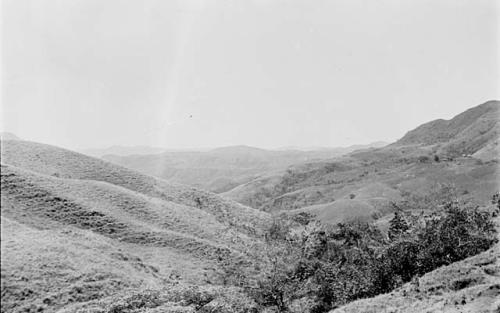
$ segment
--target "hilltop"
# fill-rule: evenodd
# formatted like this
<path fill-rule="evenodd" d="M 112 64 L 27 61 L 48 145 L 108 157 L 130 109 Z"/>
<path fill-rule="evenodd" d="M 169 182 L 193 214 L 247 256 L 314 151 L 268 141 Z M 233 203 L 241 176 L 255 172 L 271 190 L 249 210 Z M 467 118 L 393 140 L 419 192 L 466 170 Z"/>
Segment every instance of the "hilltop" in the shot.
<path fill-rule="evenodd" d="M 272 172 L 283 170 L 292 164 L 332 158 L 359 149 L 367 149 L 373 147 L 379 147 L 386 143 L 378 142 L 370 145 L 360 145 L 342 148 L 327 148 L 315 150 L 268 150 L 244 145 L 236 146 L 222 147 L 206 151 L 167 151 L 162 153 L 143 155 L 117 155 L 109 154 L 101 157 L 106 160 L 141 172 L 149 175 L 153 175 L 175 183 L 180 183 L 219 193 L 227 191 L 237 186 L 248 182 Z"/>
<path fill-rule="evenodd" d="M 480 204 L 488 203 L 491 196 L 498 188 L 498 140 L 500 126 L 498 120 L 500 101 L 489 101 L 466 111 L 448 121 L 440 120 L 425 124 L 409 132 L 402 138 L 393 144 L 379 148 L 357 151 L 333 159 L 292 165 L 285 170 L 266 175 L 236 187 L 222 195 L 236 201 L 264 211 L 274 212 L 285 211 L 294 212 L 305 211 L 316 214 L 323 221 L 334 223 L 346 219 L 374 220 L 393 212 L 392 202 L 399 201 L 404 193 L 425 194 L 431 192 L 439 185 L 452 184 L 459 195 L 472 198 Z"/>
<path fill-rule="evenodd" d="M 0 134 L 0 138 L 3 140 L 19 140 L 21 139 L 14 134 L 9 132 L 1 132 Z"/>
<path fill-rule="evenodd" d="M 450 120 L 437 120 L 424 124 L 409 132 L 394 144 L 394 146 L 416 145 L 427 146 L 434 146 L 438 154 L 453 157 L 459 156 L 464 154 L 469 155 L 475 154 L 480 155 L 482 150 L 492 145 L 498 147 L 499 131 L 500 101 L 489 101 L 468 110 L 456 116 Z"/>
<path fill-rule="evenodd" d="M 2 140 L 1 167 L 2 199 L 1 203 L 2 239 L 2 312 L 43 311 L 53 312 L 77 304 L 81 305 L 112 299 L 111 303 L 134 292 L 171 286 L 171 290 L 184 290 L 190 286 L 221 285 L 221 263 L 231 259 L 258 264 L 258 254 L 262 231 L 269 220 L 269 214 L 221 198 L 217 195 L 190 187 L 170 183 L 88 156 L 52 146 L 31 142 Z"/>

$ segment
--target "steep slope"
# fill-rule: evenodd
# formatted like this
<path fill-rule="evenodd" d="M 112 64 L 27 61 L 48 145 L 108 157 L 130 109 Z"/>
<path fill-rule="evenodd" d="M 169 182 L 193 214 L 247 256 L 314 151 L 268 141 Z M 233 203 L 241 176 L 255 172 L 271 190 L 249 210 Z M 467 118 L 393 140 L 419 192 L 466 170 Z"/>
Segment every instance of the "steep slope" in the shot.
<path fill-rule="evenodd" d="M 278 151 L 261 149 L 247 146 L 235 146 L 218 148 L 208 151 L 172 151 L 159 154 L 122 156 L 116 155 L 104 155 L 103 159 L 152 175 L 160 177 L 170 181 L 198 187 L 215 192 L 223 192 L 273 171 L 282 170 L 291 164 L 335 157 L 359 149 L 384 145 L 380 142 L 372 145 L 324 149 L 311 151 L 289 150 L 282 150 Z"/>
<path fill-rule="evenodd" d="M 1 189 L 2 249 L 2 312 L 41 311 L 52 312 L 73 304 L 120 296 L 133 291 L 163 288 L 169 284 L 221 284 L 221 263 L 231 260 L 258 264 L 262 229 L 270 221 L 267 214 L 221 198 L 213 194 L 180 185 L 173 185 L 98 159 L 51 146 L 23 141 L 2 141 Z"/>
<path fill-rule="evenodd" d="M 289 211 L 296 212 L 302 210 L 313 212 L 325 221 L 338 221 L 334 216 L 358 217 L 358 214 L 352 214 L 353 201 L 367 210 L 361 210 L 359 217 L 380 216 L 391 212 L 391 202 L 399 200 L 402 193 L 409 192 L 425 194 L 440 184 L 453 184 L 460 194 L 466 194 L 481 204 L 487 203 L 492 195 L 498 188 L 498 169 L 499 101 L 490 101 L 469 110 L 448 121 L 441 120 L 428 123 L 410 132 L 397 142 L 386 147 L 353 152 L 343 157 L 329 160 L 292 165 L 286 170 L 251 181 L 222 194 L 226 197 L 247 205 L 266 211 Z"/>
<path fill-rule="evenodd" d="M 456 116 L 450 120 L 437 120 L 424 124 L 409 132 L 394 144 L 398 146 L 407 145 L 437 145 L 439 153 L 451 156 L 456 156 L 464 154 L 474 154 L 492 142 L 498 142 L 500 131 L 499 117 L 500 111 L 500 101 L 489 101 L 480 105 L 470 109 Z"/>

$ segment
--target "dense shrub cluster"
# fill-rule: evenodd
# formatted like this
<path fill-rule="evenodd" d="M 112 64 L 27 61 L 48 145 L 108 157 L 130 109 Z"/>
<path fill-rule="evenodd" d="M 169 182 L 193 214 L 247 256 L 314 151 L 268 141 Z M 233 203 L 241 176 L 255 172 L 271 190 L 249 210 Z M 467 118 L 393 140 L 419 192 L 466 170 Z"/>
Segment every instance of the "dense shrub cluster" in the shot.
<path fill-rule="evenodd" d="M 256 286 L 247 286 L 247 292 L 262 307 L 271 312 L 326 312 L 337 306 L 361 298 L 369 297 L 392 290 L 396 287 L 438 267 L 458 261 L 486 250 L 495 242 L 495 229 L 491 218 L 492 213 L 473 206 L 455 201 L 449 201 L 429 213 L 414 214 L 412 210 L 400 210 L 390 222 L 388 234 L 384 234 L 376 227 L 370 224 L 357 222 L 339 224 L 334 227 L 318 223 L 305 216 L 293 219 L 277 219 L 271 226 L 266 237 L 267 246 L 266 257 L 268 266 L 264 268 Z M 406 203 L 407 208 L 412 204 Z"/>

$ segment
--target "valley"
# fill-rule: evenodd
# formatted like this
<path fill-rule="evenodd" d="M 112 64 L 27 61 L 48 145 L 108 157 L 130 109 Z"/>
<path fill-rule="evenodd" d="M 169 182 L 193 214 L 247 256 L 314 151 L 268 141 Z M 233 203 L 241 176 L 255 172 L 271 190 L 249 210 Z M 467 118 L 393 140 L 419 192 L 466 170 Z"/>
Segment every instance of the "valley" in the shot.
<path fill-rule="evenodd" d="M 376 229 L 378 246 L 385 252 L 389 227 L 396 212 L 431 215 L 452 197 L 492 211 L 491 197 L 499 190 L 499 101 L 490 101 L 473 108 L 448 121 L 442 120 L 427 123 L 409 132 L 401 139 L 389 145 L 318 151 L 269 151 L 246 147 L 231 147 L 202 152 L 164 152 L 160 154 L 120 156 L 105 155 L 100 159 L 50 145 L 20 140 L 16 137 L 3 138 L 1 144 L 2 312 L 127 312 L 276 312 L 272 306 L 265 307 L 249 291 L 265 279 L 277 252 L 270 250 L 270 235 L 281 236 L 279 225 L 304 213 L 311 218 L 311 224 L 291 223 L 290 233 L 309 234 L 303 240 L 316 240 L 315 225 L 322 225 L 336 234 L 338 223 L 370 223 Z M 336 308 L 331 312 L 456 312 L 491 312 L 498 307 L 499 283 L 498 242 L 492 248 L 473 257 L 440 267 L 417 278 L 418 283 L 401 281 L 392 292 L 367 299 L 361 299 Z M 422 206 L 403 207 L 408 198 Z M 297 300 L 312 299 L 311 295 L 303 295 Z M 288 252 L 279 255 L 285 261 Z M 292 312 L 306 312 L 303 307 Z"/>

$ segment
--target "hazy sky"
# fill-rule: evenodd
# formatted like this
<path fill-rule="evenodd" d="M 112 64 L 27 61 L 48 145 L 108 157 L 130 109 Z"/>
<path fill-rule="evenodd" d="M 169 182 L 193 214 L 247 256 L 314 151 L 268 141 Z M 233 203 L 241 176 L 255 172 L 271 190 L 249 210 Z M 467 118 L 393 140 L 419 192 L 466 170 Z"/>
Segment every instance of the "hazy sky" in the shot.
<path fill-rule="evenodd" d="M 172 148 L 207 147 L 242 144 L 269 148 L 287 146 L 339 146 L 383 140 L 392 141 L 423 122 L 438 118 L 447 118 L 487 100 L 500 98 L 499 31 L 500 10 L 498 1 L 424 0 L 360 1 L 346 0 L 241 0 L 183 1 L 149 0 L 2 0 L 2 68 L 1 103 L 2 129 L 26 139 L 72 148 L 102 147 L 113 145 L 152 145 Z"/>

